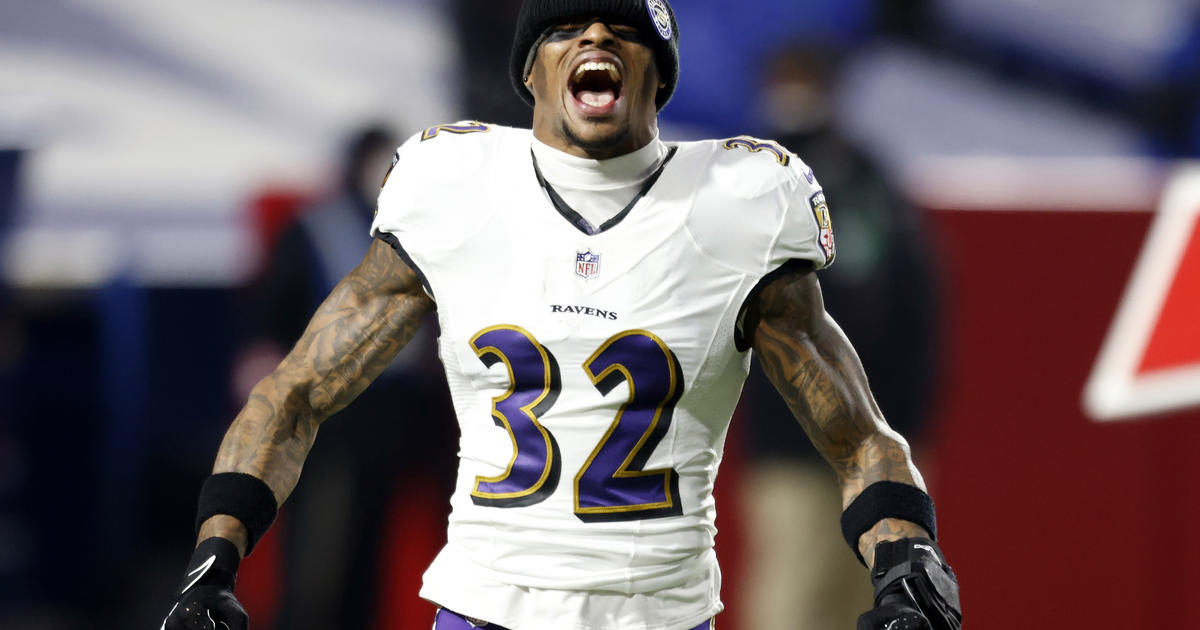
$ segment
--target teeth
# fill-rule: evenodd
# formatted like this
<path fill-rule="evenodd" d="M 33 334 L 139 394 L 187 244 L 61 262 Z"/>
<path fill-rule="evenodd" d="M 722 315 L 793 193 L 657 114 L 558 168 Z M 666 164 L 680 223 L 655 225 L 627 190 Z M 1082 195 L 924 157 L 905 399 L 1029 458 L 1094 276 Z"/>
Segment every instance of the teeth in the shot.
<path fill-rule="evenodd" d="M 612 81 L 616 82 L 620 81 L 620 74 L 616 66 L 612 62 L 604 61 L 589 61 L 578 67 L 573 78 L 578 79 L 585 73 L 591 71 L 604 71 L 608 73 Z"/>

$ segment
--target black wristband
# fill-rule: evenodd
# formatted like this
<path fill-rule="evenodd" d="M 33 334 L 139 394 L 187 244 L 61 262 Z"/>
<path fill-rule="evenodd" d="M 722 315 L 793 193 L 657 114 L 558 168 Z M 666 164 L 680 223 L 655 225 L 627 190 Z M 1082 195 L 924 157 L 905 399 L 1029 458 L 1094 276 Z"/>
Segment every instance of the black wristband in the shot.
<path fill-rule="evenodd" d="M 205 521 L 215 515 L 228 515 L 236 518 L 246 527 L 248 536 L 246 551 L 246 556 L 250 554 L 256 543 L 267 530 L 275 518 L 278 508 L 274 494 L 267 484 L 255 476 L 243 473 L 228 472 L 213 474 L 205 480 L 200 493 L 196 523 L 197 532 Z"/>
<path fill-rule="evenodd" d="M 936 516 L 933 502 L 927 493 L 912 485 L 890 481 L 879 481 L 870 485 L 847 507 L 842 516 L 841 521 L 843 536 L 860 561 L 866 566 L 865 560 L 858 549 L 859 538 L 881 520 L 887 518 L 896 518 L 912 522 L 925 528 L 932 539 L 936 540 Z"/>
<path fill-rule="evenodd" d="M 180 587 L 180 594 L 196 586 L 220 586 L 233 589 L 240 560 L 240 555 L 234 543 L 222 537 L 211 537 L 201 542 L 195 549 Z"/>

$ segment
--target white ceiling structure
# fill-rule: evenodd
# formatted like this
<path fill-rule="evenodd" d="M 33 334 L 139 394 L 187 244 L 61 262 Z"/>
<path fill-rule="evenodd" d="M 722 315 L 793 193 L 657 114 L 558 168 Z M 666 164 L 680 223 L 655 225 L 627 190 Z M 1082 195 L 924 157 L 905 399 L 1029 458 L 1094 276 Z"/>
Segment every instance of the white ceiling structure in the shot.
<path fill-rule="evenodd" d="M 20 227 L 5 253 L 6 273 L 20 285 L 91 285 L 109 273 L 130 273 L 144 283 L 227 284 L 244 271 L 255 253 L 242 220 L 247 200 L 266 184 L 317 190 L 330 180 L 345 134 L 364 122 L 383 121 L 404 132 L 457 117 L 455 74 L 459 61 L 450 28 L 436 3 L 298 0 L 208 0 L 196 4 L 154 0 L 28 0 L 0 4 L 0 145 L 27 147 Z M 69 230 L 74 255 L 41 247 Z"/>

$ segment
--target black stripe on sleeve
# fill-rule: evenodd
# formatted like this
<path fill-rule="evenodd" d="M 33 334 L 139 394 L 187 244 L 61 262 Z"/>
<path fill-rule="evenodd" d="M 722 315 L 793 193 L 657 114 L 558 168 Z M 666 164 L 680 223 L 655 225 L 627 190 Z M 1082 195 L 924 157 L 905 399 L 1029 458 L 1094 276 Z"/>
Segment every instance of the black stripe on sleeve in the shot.
<path fill-rule="evenodd" d="M 406 251 L 400 243 L 398 239 L 394 234 L 383 231 L 378 231 L 376 238 L 388 244 L 416 274 L 425 291 L 430 297 L 436 301 L 436 297 L 426 276 L 420 268 Z"/>
<path fill-rule="evenodd" d="M 772 271 L 763 276 L 750 291 L 739 309 L 734 332 L 735 347 L 741 352 L 748 350 L 751 344 L 749 338 L 757 325 L 758 321 L 747 321 L 749 307 L 762 291 L 773 282 L 780 277 L 794 272 L 798 273 L 814 270 L 814 265 L 812 261 L 800 259 L 791 259 Z"/>

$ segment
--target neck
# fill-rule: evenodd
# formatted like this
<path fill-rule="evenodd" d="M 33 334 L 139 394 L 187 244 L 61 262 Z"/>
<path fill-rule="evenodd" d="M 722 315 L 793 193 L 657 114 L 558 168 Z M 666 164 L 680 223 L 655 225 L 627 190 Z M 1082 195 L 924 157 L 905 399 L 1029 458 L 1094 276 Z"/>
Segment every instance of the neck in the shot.
<path fill-rule="evenodd" d="M 649 143 L 635 151 L 613 158 L 600 160 L 575 156 L 543 143 L 535 137 L 532 148 L 545 178 L 557 187 L 584 190 L 608 190 L 638 184 L 655 171 L 667 154 L 668 148 L 655 136 Z"/>
<path fill-rule="evenodd" d="M 641 127 L 630 126 L 624 132 L 600 141 L 590 141 L 573 132 L 564 121 L 551 121 L 542 116 L 535 110 L 533 134 L 536 139 L 549 147 L 576 157 L 598 160 L 604 160 L 618 157 L 632 153 L 645 147 L 658 138 L 657 119 L 652 119 L 649 124 Z"/>

